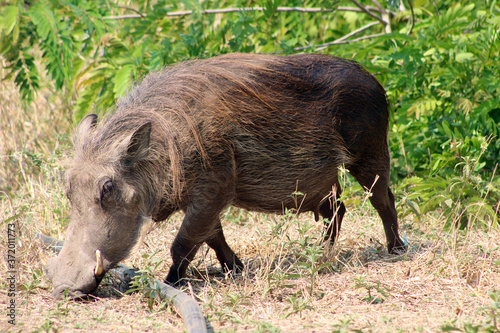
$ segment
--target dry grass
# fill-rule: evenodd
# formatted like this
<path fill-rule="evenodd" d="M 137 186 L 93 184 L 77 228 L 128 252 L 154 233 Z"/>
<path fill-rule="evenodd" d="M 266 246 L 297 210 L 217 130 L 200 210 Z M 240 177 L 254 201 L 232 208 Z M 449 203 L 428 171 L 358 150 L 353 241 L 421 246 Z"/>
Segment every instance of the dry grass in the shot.
<path fill-rule="evenodd" d="M 278 216 L 257 214 L 231 209 L 226 214 L 224 230 L 229 243 L 247 266 L 243 275 L 235 277 L 221 275 L 212 252 L 203 247 L 188 273 L 192 279 L 186 291 L 198 299 L 203 312 L 214 331 L 240 331 L 323 332 L 360 330 L 364 332 L 438 332 L 446 323 L 465 330 L 467 322 L 478 326 L 493 318 L 500 319 L 498 304 L 495 312 L 488 292 L 500 292 L 500 230 L 496 227 L 463 231 L 443 230 L 442 218 L 427 216 L 421 220 L 403 219 L 401 224 L 411 247 L 406 255 L 392 256 L 385 251 L 382 225 L 370 205 L 349 207 L 338 244 L 332 249 L 324 250 L 318 241 L 322 228 L 309 214 Z M 7 254 L 6 223 L 15 223 L 17 235 L 16 248 L 16 326 L 8 325 L 5 314 L 8 298 L 7 274 L 3 274 L 0 283 L 1 331 L 81 331 L 104 332 L 183 331 L 182 319 L 165 304 L 155 304 L 150 311 L 146 298 L 140 294 L 101 297 L 91 302 L 56 301 L 50 297 L 51 285 L 44 275 L 41 258 L 46 251 L 33 236 L 35 232 L 42 232 L 63 240 L 68 206 L 62 193 L 60 161 L 68 154 L 70 127 L 60 102 L 49 95 L 40 97 L 35 105 L 23 106 L 18 95 L 9 83 L 3 82 L 0 91 L 0 218 L 2 229 L 0 252 L 5 259 Z M 170 265 L 169 246 L 183 216 L 177 214 L 172 220 L 156 226 L 145 239 L 145 243 L 124 264 L 141 268 L 151 268 L 159 261 L 154 277 L 163 279 Z M 108 295 L 109 286 L 103 286 L 96 295 Z M 1 261 L 1 272 L 9 271 L 7 261 Z"/>

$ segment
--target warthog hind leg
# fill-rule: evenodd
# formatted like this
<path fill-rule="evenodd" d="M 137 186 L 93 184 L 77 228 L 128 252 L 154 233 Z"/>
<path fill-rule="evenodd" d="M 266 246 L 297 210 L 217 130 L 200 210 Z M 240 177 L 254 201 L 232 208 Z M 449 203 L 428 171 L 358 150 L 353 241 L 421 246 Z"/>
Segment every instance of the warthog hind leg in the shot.
<path fill-rule="evenodd" d="M 383 154 L 379 155 L 371 154 L 365 154 L 364 159 L 353 166 L 349 168 L 351 173 L 364 188 L 371 191 L 370 202 L 377 211 L 382 220 L 387 241 L 387 248 L 389 253 L 397 254 L 406 252 L 407 247 L 399 236 L 397 213 L 395 206 L 395 201 L 394 196 L 389 187 L 390 167 L 389 150 L 385 149 Z"/>
<path fill-rule="evenodd" d="M 243 263 L 239 259 L 228 245 L 225 239 L 222 228 L 219 221 L 218 225 L 215 231 L 215 235 L 205 242 L 214 250 L 224 272 L 229 272 L 240 273 L 244 267 Z"/>

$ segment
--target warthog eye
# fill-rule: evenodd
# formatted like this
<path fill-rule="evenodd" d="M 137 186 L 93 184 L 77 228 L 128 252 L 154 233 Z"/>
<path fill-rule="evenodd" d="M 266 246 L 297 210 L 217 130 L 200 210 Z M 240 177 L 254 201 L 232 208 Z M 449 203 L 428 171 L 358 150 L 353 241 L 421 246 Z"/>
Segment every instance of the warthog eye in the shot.
<path fill-rule="evenodd" d="M 101 207 L 103 206 L 103 202 L 106 201 L 106 200 L 114 190 L 115 187 L 112 181 L 113 180 L 109 180 L 105 181 L 101 188 L 100 199 L 100 203 Z"/>

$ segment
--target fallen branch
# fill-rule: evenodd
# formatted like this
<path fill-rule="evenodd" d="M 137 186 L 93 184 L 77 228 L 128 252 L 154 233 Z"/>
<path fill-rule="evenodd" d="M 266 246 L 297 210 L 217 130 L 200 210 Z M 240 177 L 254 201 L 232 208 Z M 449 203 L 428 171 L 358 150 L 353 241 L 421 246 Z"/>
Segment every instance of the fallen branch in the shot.
<path fill-rule="evenodd" d="M 167 300 L 171 301 L 175 309 L 183 319 L 186 331 L 192 333 L 204 333 L 208 332 L 206 323 L 198 303 L 191 297 L 185 293 L 160 281 L 155 280 L 150 284 L 150 288 L 157 289 L 157 286 L 160 286 L 160 291 L 159 296 L 161 300 Z M 134 276 L 138 274 L 136 270 L 121 264 L 114 268 L 106 272 L 115 279 L 119 281 L 120 285 L 128 287 L 129 284 Z M 50 249 L 56 253 L 60 252 L 63 246 L 63 242 L 42 234 L 37 234 L 36 237 L 40 239 Z"/>

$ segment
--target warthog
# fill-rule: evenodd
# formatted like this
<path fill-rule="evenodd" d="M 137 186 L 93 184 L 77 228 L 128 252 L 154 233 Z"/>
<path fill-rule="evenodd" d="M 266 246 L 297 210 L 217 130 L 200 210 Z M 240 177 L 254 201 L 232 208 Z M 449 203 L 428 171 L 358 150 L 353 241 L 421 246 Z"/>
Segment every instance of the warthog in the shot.
<path fill-rule="evenodd" d="M 224 270 L 242 270 L 243 264 L 226 243 L 220 221 L 220 214 L 229 204 L 253 211 L 278 213 L 297 207 L 292 192 L 301 192 L 300 212 L 313 211 L 316 220 L 323 217 L 326 225 L 326 239 L 335 242 L 346 209 L 338 199 L 341 192 L 337 168 L 343 164 L 364 188 L 372 189 L 370 200 L 382 219 L 389 253 L 404 251 L 405 245 L 398 235 L 398 225 L 393 193 L 389 188 L 390 159 L 387 140 L 388 124 L 388 106 L 384 89 L 373 76 L 353 61 L 317 54 L 282 56 L 231 54 L 204 60 L 189 61 L 150 74 L 124 98 L 104 121 L 97 124 L 97 116 L 92 114 L 84 118 L 77 128 L 73 164 L 66 174 L 67 195 L 71 203 L 70 221 L 64 246 L 59 256 L 50 261 L 47 268 L 54 285 L 53 295 L 60 298 L 65 292 L 72 297 L 82 297 L 96 289 L 104 273 L 126 257 L 138 240 L 141 228 L 146 220 L 162 221 L 180 209 L 186 214 L 171 248 L 173 263 L 165 281 L 175 285 L 184 275 L 189 263 L 204 242 L 214 250 Z"/>

